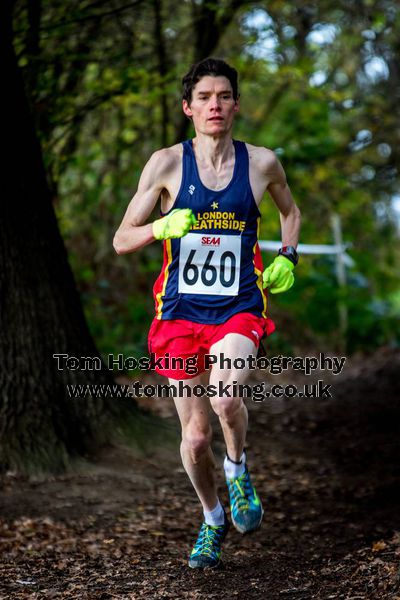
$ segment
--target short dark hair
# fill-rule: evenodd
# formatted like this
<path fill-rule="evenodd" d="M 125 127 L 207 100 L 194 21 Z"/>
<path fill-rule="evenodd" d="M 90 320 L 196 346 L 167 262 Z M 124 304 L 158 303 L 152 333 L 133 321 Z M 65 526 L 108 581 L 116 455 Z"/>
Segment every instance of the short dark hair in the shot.
<path fill-rule="evenodd" d="M 225 76 L 230 81 L 233 92 L 233 97 L 235 101 L 238 99 L 238 75 L 237 71 L 223 60 L 209 57 L 195 64 L 193 64 L 187 74 L 182 78 L 183 90 L 183 99 L 190 103 L 192 99 L 192 90 L 201 78 L 208 75 L 216 77 L 219 76 Z"/>

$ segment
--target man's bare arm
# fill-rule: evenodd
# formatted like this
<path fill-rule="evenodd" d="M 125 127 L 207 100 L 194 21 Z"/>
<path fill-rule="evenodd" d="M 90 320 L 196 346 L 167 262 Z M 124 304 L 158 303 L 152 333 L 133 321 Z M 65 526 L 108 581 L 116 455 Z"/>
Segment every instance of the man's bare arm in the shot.
<path fill-rule="evenodd" d="M 274 154 L 269 160 L 268 171 L 270 182 L 267 188 L 280 213 L 282 244 L 284 246 L 292 246 L 297 247 L 299 236 L 301 220 L 301 213 L 294 200 L 287 182 L 284 169 Z"/>
<path fill-rule="evenodd" d="M 114 237 L 113 244 L 115 251 L 120 255 L 133 252 L 147 245 L 155 240 L 153 233 L 152 223 L 145 224 L 156 204 L 165 185 L 165 179 L 170 169 L 173 169 L 175 160 L 170 151 L 164 149 L 154 153 L 144 167 L 138 186 L 138 190 L 130 202 L 122 221 Z"/>

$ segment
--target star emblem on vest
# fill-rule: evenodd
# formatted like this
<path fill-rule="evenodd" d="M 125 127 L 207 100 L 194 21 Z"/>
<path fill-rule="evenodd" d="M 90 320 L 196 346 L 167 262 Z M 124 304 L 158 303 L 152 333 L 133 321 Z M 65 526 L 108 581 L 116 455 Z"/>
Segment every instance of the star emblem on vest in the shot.
<path fill-rule="evenodd" d="M 214 201 L 211 205 L 211 208 L 215 210 L 216 209 L 218 208 L 218 203 Z"/>
<path fill-rule="evenodd" d="M 195 186 L 194 185 L 190 185 L 188 189 L 188 191 L 192 196 L 195 190 Z"/>

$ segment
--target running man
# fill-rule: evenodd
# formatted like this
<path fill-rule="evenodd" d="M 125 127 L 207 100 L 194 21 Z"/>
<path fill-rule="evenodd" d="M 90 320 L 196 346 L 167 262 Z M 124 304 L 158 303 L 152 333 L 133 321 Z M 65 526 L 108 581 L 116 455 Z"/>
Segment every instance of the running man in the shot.
<path fill-rule="evenodd" d="M 185 369 L 156 369 L 176 385 L 180 379 L 192 389 L 196 384 L 244 383 L 249 373 L 244 370 L 223 370 L 216 364 L 205 372 L 204 354 L 233 358 L 256 356 L 261 338 L 271 333 L 275 326 L 267 316 L 265 287 L 275 294 L 288 290 L 294 282 L 293 270 L 298 260 L 296 251 L 300 226 L 300 212 L 293 199 L 282 167 L 273 151 L 231 139 L 233 123 L 239 108 L 237 71 L 222 60 L 209 58 L 194 65 L 183 79 L 183 112 L 193 123 L 196 137 L 180 144 L 156 151 L 145 166 L 135 195 L 130 203 L 114 239 L 114 248 L 119 255 L 133 252 L 157 240 L 163 241 L 164 260 L 161 272 L 154 286 L 155 316 L 149 332 L 149 350 L 167 366 L 166 357 L 197 358 L 197 373 L 189 375 Z M 202 505 L 204 520 L 189 559 L 191 568 L 215 568 L 220 562 L 221 546 L 229 528 L 228 518 L 218 497 L 214 475 L 215 463 L 211 447 L 210 406 L 218 416 L 226 446 L 224 466 L 230 501 L 231 518 L 234 526 L 242 534 L 260 527 L 263 514 L 262 504 L 252 484 L 246 462 L 245 445 L 248 420 L 247 409 L 242 397 L 193 397 L 174 398 L 182 429 L 181 455 L 183 464 Z M 283 246 L 272 263 L 264 272 L 258 242 L 260 217 L 259 206 L 266 189 L 279 210 Z M 145 224 L 160 198 L 162 218 Z"/>

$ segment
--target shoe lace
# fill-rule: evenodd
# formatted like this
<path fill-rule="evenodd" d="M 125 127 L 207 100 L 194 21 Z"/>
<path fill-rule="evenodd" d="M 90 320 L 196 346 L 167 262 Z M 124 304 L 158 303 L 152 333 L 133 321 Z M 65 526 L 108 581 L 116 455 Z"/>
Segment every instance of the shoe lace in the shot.
<path fill-rule="evenodd" d="M 245 511 L 249 509 L 249 499 L 252 495 L 252 488 L 250 480 L 246 472 L 240 476 L 234 479 L 229 482 L 229 486 L 231 489 L 234 499 L 234 503 L 236 507 L 239 511 Z"/>
<path fill-rule="evenodd" d="M 220 535 L 223 528 L 222 526 L 211 526 L 205 523 L 203 523 L 198 539 L 195 545 L 195 549 L 196 553 L 200 553 L 211 557 L 216 554 L 218 548 L 217 546 L 220 540 Z"/>

